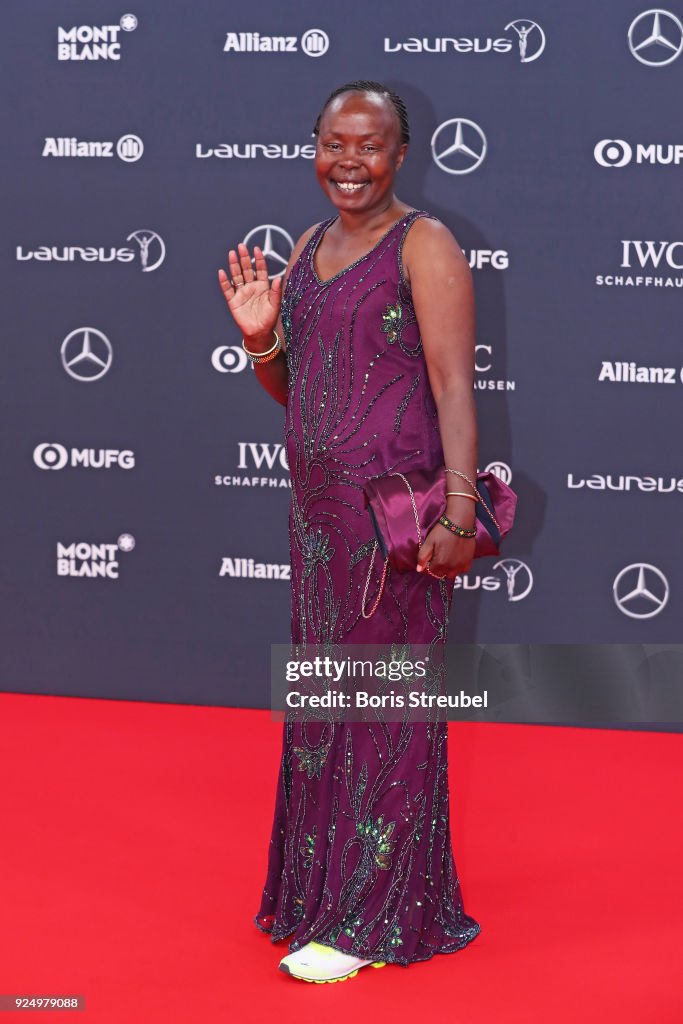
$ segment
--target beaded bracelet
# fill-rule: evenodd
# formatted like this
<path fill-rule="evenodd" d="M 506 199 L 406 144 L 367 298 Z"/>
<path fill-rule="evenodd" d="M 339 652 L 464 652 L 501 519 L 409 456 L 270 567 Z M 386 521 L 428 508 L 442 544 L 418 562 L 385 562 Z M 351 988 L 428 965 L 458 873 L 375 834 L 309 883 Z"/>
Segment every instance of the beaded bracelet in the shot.
<path fill-rule="evenodd" d="M 246 347 L 244 339 L 242 339 L 242 347 L 252 363 L 257 364 L 269 362 L 277 356 L 281 349 L 281 339 L 275 330 L 272 330 L 276 340 L 271 347 L 263 352 L 257 353 L 252 352 Z"/>
<path fill-rule="evenodd" d="M 457 525 L 444 514 L 442 514 L 439 518 L 438 522 L 451 532 L 456 534 L 461 537 L 466 538 L 474 538 L 476 535 L 476 527 L 469 530 Z"/>

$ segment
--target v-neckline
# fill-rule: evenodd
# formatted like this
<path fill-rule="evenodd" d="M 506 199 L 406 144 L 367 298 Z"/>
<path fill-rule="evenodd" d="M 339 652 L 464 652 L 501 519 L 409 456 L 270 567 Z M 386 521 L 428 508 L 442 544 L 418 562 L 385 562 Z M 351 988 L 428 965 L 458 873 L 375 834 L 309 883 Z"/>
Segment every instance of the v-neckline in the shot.
<path fill-rule="evenodd" d="M 368 251 L 360 257 L 348 265 L 344 267 L 330 278 L 323 280 L 319 277 L 315 265 L 315 256 L 320 243 L 322 239 L 332 225 L 339 219 L 339 215 L 330 219 L 324 227 L 311 249 L 310 254 L 310 267 L 313 275 L 318 285 L 323 286 L 331 284 L 344 274 L 348 272 L 372 254 L 396 227 L 400 223 L 413 213 L 418 212 L 415 210 L 410 210 L 400 218 L 394 222 Z"/>

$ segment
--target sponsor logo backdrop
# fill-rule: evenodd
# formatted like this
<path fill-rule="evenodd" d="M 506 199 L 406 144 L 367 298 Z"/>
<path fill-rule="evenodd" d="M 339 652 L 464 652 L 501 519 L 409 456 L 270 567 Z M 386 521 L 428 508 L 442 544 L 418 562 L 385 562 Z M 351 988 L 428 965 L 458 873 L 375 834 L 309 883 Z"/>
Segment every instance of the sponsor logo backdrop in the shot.
<path fill-rule="evenodd" d="M 332 213 L 314 180 L 312 125 L 328 92 L 352 78 L 377 78 L 396 88 L 406 99 L 414 138 L 397 186 L 402 200 L 435 213 L 452 229 L 472 266 L 478 302 L 476 395 L 480 428 L 480 465 L 501 474 L 519 493 L 518 522 L 500 558 L 480 560 L 456 585 L 450 640 L 491 643 L 676 643 L 683 610 L 681 395 L 683 376 L 683 229 L 677 216 L 683 160 L 678 100 L 683 83 L 683 5 L 656 10 L 637 3 L 519 5 L 397 1 L 373 6 L 263 3 L 250 9 L 200 0 L 191 5 L 150 0 L 132 5 L 34 2 L 5 13 L 3 85 L 12 102 L 4 133 L 3 262 L 5 341 L 1 387 L 3 416 L 2 679 L 6 690 L 244 706 L 268 704 L 270 644 L 289 639 L 288 467 L 282 446 L 283 410 L 258 387 L 218 288 L 216 271 L 239 240 L 265 247 L 271 276 L 282 274 L 294 241 L 306 227 Z"/>

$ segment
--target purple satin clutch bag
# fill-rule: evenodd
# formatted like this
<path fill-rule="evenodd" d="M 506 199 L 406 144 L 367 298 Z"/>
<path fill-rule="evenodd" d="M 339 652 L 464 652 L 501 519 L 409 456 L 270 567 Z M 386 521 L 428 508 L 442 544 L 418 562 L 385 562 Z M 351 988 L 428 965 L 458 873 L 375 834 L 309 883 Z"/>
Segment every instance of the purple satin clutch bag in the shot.
<path fill-rule="evenodd" d="M 406 474 L 396 472 L 369 479 L 364 486 L 365 503 L 373 522 L 379 548 L 389 565 L 399 571 L 416 570 L 418 550 L 431 528 L 435 525 L 446 506 L 446 470 L 442 467 L 436 471 L 413 470 Z M 476 484 L 481 498 L 476 503 L 476 532 L 474 558 L 500 554 L 499 545 L 501 540 L 512 528 L 518 496 L 506 483 L 489 471 L 477 473 Z"/>

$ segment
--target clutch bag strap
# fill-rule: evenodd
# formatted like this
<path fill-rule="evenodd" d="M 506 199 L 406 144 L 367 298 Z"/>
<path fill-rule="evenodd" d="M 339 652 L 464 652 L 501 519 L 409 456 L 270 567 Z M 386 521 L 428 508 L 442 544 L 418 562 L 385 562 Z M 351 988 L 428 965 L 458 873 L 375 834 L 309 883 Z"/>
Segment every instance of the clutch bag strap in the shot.
<path fill-rule="evenodd" d="M 374 558 L 379 543 L 375 540 L 372 551 L 361 604 L 361 611 L 363 618 L 370 619 L 375 612 L 382 596 L 389 563 L 388 555 L 385 559 L 378 592 L 372 606 L 368 611 L 366 607 L 367 595 L 374 562 Z M 402 479 L 408 490 L 414 515 L 419 547 L 423 543 L 418 512 L 413 490 L 407 478 L 401 472 L 393 472 L 386 476 L 396 476 Z"/>
<path fill-rule="evenodd" d="M 389 564 L 388 555 L 385 559 L 378 592 L 372 606 L 368 611 L 366 608 L 367 594 L 374 562 L 375 554 L 378 548 L 378 543 L 375 539 L 372 550 L 361 605 L 361 612 L 364 619 L 370 619 L 375 612 L 381 599 Z"/>
<path fill-rule="evenodd" d="M 398 471 L 387 475 L 401 477 L 407 488 L 409 493 L 416 526 L 418 541 L 418 546 L 422 546 L 422 537 L 418 513 L 413 490 L 410 483 L 404 475 Z"/>

